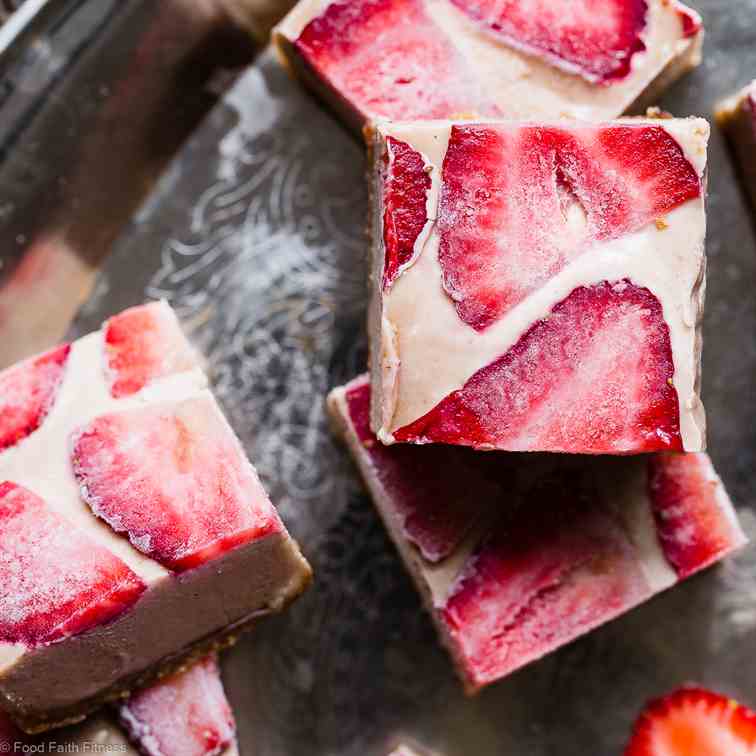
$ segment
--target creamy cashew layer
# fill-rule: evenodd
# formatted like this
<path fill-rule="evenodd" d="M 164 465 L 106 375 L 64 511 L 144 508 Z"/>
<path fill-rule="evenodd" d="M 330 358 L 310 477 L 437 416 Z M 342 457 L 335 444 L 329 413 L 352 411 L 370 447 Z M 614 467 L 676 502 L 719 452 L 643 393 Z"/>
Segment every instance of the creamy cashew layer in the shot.
<path fill-rule="evenodd" d="M 436 225 L 442 169 L 453 121 L 432 121 L 421 123 L 379 123 L 373 131 L 371 288 L 370 333 L 373 386 L 373 426 L 382 442 L 393 443 L 393 432 L 423 416 L 453 391 L 460 389 L 472 375 L 504 354 L 537 321 L 545 317 L 577 287 L 626 279 L 651 291 L 662 305 L 664 319 L 669 328 L 674 371 L 674 385 L 679 400 L 680 430 L 685 451 L 701 450 L 705 444 L 705 416 L 699 393 L 701 349 L 701 324 L 705 286 L 705 243 L 706 223 L 704 191 L 663 217 L 633 233 L 596 243 L 481 333 L 460 320 L 452 300 L 444 290 L 439 256 L 439 233 Z M 382 158 L 387 137 L 399 139 L 420 152 L 432 172 L 432 185 L 427 200 L 428 232 L 419 235 L 412 262 L 385 293 L 382 288 L 384 257 L 382 219 Z M 679 145 L 705 186 L 709 124 L 701 118 L 683 119 L 627 119 L 613 122 L 641 127 L 648 125 L 665 129 Z M 488 119 L 474 123 L 496 123 Z"/>
<path fill-rule="evenodd" d="M 495 102 L 505 117 L 516 119 L 539 119 L 568 118 L 591 120 L 614 118 L 625 112 L 639 100 L 648 103 L 676 78 L 700 63 L 703 31 L 691 36 L 685 36 L 679 14 L 679 5 L 669 0 L 648 0 L 647 22 L 641 37 L 646 49 L 633 54 L 630 74 L 607 85 L 590 83 L 578 74 L 566 72 L 538 56 L 519 51 L 494 38 L 447 0 L 424 0 L 426 11 L 468 63 L 481 87 Z M 291 60 L 292 46 L 309 22 L 323 13 L 334 0 L 301 0 L 289 14 L 274 30 L 274 39 L 285 56 Z M 380 119 L 381 113 L 361 113 L 363 120 Z M 472 113 L 448 115 L 456 117 L 476 116 Z M 341 93 L 347 100 L 349 93 Z"/>

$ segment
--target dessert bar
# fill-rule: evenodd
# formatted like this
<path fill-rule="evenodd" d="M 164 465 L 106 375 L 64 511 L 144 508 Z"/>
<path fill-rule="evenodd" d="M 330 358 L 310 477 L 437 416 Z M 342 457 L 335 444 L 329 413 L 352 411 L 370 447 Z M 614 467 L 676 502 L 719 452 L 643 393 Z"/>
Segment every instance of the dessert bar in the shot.
<path fill-rule="evenodd" d="M 717 121 L 725 132 L 735 158 L 742 179 L 751 199 L 752 204 L 756 209 L 756 80 L 734 95 L 721 103 L 716 110 Z"/>
<path fill-rule="evenodd" d="M 119 725 L 115 711 L 103 710 L 81 724 L 33 736 L 21 731 L 8 716 L 0 712 L 0 752 L 7 753 L 120 753 L 135 756 L 238 756 L 235 721 L 224 692 L 216 659 L 211 655 L 186 670 L 165 678 L 152 687 L 136 692 L 130 699 L 119 706 L 122 720 L 126 720 L 128 727 Z"/>
<path fill-rule="evenodd" d="M 731 503 L 706 454 L 661 453 L 628 457 L 490 453 L 449 446 L 382 445 L 369 428 L 370 383 L 365 375 L 330 393 L 329 407 L 334 423 L 346 441 L 388 531 L 408 569 L 468 692 L 475 692 L 629 610 L 720 559 L 746 543 Z"/>
<path fill-rule="evenodd" d="M 427 119 L 481 117 L 600 120 L 617 117 L 634 105 L 649 104 L 673 81 L 699 63 L 703 34 L 700 16 L 676 0 L 528 0 L 302 0 L 274 31 L 274 40 L 287 66 L 355 128 L 375 119 L 423 120 Z"/>
<path fill-rule="evenodd" d="M 705 416 L 699 394 L 702 320 L 705 283 L 705 183 L 709 126 L 702 118 L 681 119 L 624 119 L 600 124 L 481 121 L 377 124 L 372 137 L 370 349 L 373 395 L 373 427 L 382 442 L 443 443 L 512 451 L 546 451 L 588 454 L 627 454 L 665 450 L 698 452 L 705 448 Z"/>
<path fill-rule="evenodd" d="M 283 608 L 307 586 L 311 571 L 276 512 L 235 435 L 207 387 L 207 379 L 172 310 L 163 302 L 130 309 L 111 319 L 97 332 L 0 372 L 0 706 L 30 733 L 78 720 L 105 701 L 114 698 L 228 642 L 255 619 Z"/>

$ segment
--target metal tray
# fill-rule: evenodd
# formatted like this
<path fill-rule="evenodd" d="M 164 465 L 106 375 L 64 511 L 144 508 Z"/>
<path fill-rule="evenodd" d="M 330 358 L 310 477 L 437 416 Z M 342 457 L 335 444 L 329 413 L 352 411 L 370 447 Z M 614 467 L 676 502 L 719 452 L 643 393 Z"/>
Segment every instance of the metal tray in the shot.
<path fill-rule="evenodd" d="M 323 109 L 284 74 L 269 50 L 239 77 L 195 131 L 120 236 L 72 330 L 74 336 L 97 326 L 111 313 L 149 298 L 165 297 L 179 310 L 195 341 L 208 357 L 216 391 L 286 520 L 315 567 L 316 583 L 288 613 L 262 624 L 224 657 L 225 680 L 239 723 L 242 752 L 248 756 L 367 756 L 384 753 L 390 737 L 405 734 L 449 756 L 619 754 L 643 701 L 685 681 L 699 681 L 756 704 L 756 668 L 752 660 L 756 629 L 756 547 L 692 580 L 471 699 L 465 698 L 414 592 L 346 456 L 329 434 L 323 403 L 326 391 L 365 369 L 365 200 L 363 148 Z M 710 451 L 752 535 L 756 533 L 752 471 L 756 450 L 756 246 L 751 212 L 738 186 L 720 134 L 714 129 L 711 147 L 709 195 L 709 268 L 704 357 L 704 396 L 710 418 Z M 660 104 L 678 115 L 711 115 L 715 101 L 756 75 L 756 1 L 692 0 L 705 17 L 708 31 L 704 66 L 678 84 Z"/>

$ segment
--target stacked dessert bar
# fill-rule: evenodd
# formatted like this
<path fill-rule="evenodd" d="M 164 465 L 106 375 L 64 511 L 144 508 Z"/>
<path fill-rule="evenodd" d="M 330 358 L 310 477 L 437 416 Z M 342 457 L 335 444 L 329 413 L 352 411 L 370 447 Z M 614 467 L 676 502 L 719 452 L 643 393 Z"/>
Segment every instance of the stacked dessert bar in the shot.
<path fill-rule="evenodd" d="M 749 194 L 753 207 L 756 208 L 756 79 L 740 91 L 723 101 L 717 109 L 716 116 L 720 125 L 724 130 L 735 158 L 740 175 Z"/>
<path fill-rule="evenodd" d="M 207 387 L 207 379 L 172 310 L 163 302 L 130 309 L 108 320 L 101 330 L 0 372 L 0 706 L 29 733 L 77 721 L 106 701 L 115 699 L 233 641 L 237 634 L 263 616 L 281 610 L 308 585 L 311 569 L 288 534 L 237 439 Z"/>
<path fill-rule="evenodd" d="M 151 687 L 137 692 L 127 701 L 82 723 L 51 733 L 29 735 L 17 727 L 10 718 L 0 711 L 0 753 L 118 753 L 151 756 L 238 756 L 235 720 L 224 691 L 216 658 L 210 655 L 189 668 L 166 678 Z"/>
<path fill-rule="evenodd" d="M 705 207 L 708 125 L 702 118 L 619 118 L 627 110 L 651 99 L 699 60 L 703 29 L 699 15 L 675 0 L 546 0 L 524 3 L 517 0 L 302 0 L 274 33 L 285 64 L 354 128 L 363 128 L 369 152 L 371 248 L 369 334 L 371 372 L 330 393 L 328 404 L 336 429 L 344 439 L 469 693 L 494 682 L 722 559 L 745 542 L 732 505 L 705 451 L 705 413 L 700 397 L 701 331 L 705 285 Z"/>

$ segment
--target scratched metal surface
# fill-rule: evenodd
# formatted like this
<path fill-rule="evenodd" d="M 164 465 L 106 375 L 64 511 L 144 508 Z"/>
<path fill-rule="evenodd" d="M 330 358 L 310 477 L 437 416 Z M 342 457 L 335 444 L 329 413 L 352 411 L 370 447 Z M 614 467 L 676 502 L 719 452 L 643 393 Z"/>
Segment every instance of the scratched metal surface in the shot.
<path fill-rule="evenodd" d="M 450 756 L 619 754 L 634 716 L 644 700 L 684 681 L 697 680 L 756 703 L 756 548 L 670 592 L 470 700 L 464 698 L 428 621 L 346 458 L 329 434 L 323 407 L 325 392 L 363 369 L 365 357 L 365 198 L 362 149 L 319 105 L 288 79 L 268 52 L 240 78 L 194 134 L 120 238 L 75 326 L 77 333 L 96 327 L 109 314 L 147 298 L 166 297 L 177 307 L 209 359 L 217 392 L 286 519 L 316 568 L 316 583 L 290 612 L 261 626 L 225 657 L 225 676 L 240 725 L 242 749 L 249 756 L 338 754 L 364 756 L 381 753 L 389 736 L 404 732 Z M 710 415 L 710 449 L 751 534 L 756 534 L 752 474 L 756 453 L 756 244 L 750 212 L 737 186 L 720 134 L 715 129 L 711 145 L 709 271 L 705 337 L 704 396 Z M 696 0 L 708 26 L 705 64 L 671 91 L 661 104 L 674 113 L 711 115 L 714 101 L 756 75 L 756 0 Z"/>

